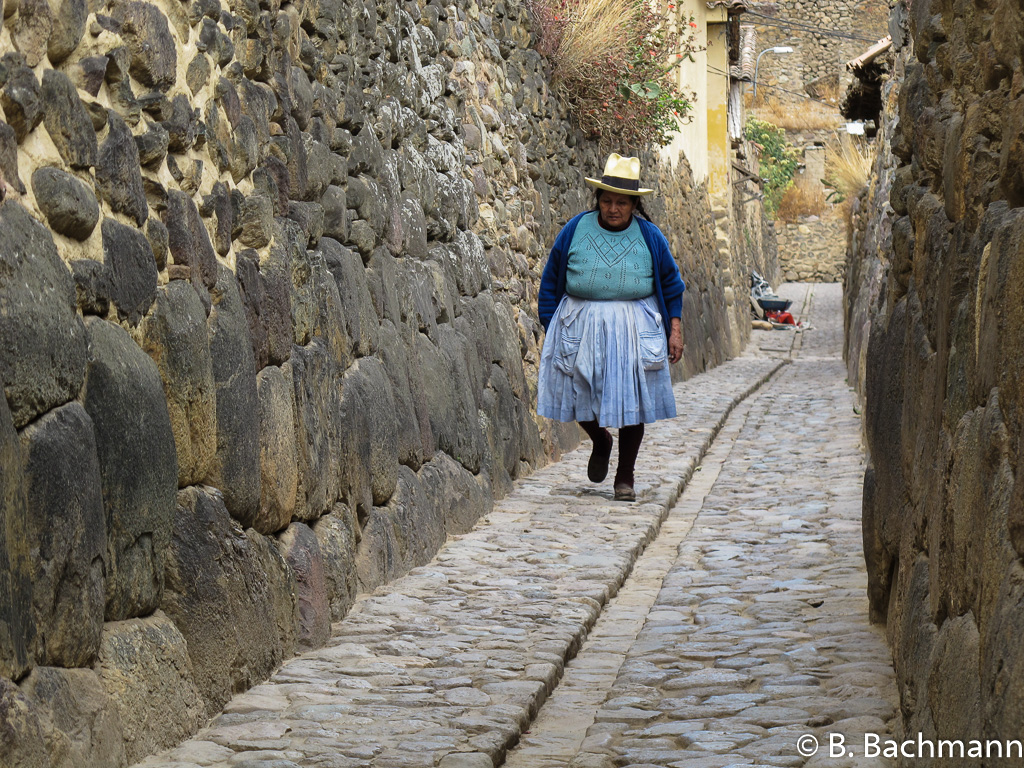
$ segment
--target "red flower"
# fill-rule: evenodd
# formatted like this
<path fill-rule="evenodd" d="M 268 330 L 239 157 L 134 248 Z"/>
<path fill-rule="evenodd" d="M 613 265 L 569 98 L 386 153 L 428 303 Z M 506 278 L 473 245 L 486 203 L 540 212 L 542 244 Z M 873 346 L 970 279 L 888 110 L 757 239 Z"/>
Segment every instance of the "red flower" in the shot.
<path fill-rule="evenodd" d="M 689 25 L 693 28 L 697 28 L 697 26 L 698 26 L 696 22 L 691 21 Z"/>

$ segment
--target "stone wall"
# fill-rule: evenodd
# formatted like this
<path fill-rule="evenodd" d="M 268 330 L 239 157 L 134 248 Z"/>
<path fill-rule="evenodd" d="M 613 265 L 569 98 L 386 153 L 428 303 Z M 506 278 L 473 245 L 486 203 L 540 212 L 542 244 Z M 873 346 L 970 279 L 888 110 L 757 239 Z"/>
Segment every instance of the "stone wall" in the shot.
<path fill-rule="evenodd" d="M 758 84 L 774 85 L 797 94 L 766 88 L 766 94 L 781 101 L 798 100 L 810 84 L 811 95 L 821 96 L 850 79 L 845 67 L 846 62 L 858 56 L 878 39 L 886 35 L 886 21 L 889 9 L 888 0 L 778 0 L 770 19 L 751 16 L 743 21 L 755 24 L 758 38 L 757 52 L 776 46 L 791 46 L 795 52 L 788 54 L 764 54 L 758 69 Z M 819 31 L 834 34 L 818 34 Z"/>
<path fill-rule="evenodd" d="M 232 695 L 266 677 L 284 657 L 324 642 L 359 590 L 370 590 L 428 560 L 448 535 L 467 530 L 520 475 L 576 443 L 578 430 L 537 420 L 533 410 L 540 333 L 535 290 L 548 247 L 563 222 L 593 202 L 583 175 L 599 173 L 607 149 L 581 140 L 547 86 L 545 61 L 531 49 L 527 17 L 519 5 L 345 0 L 154 0 L 24 0 L 5 3 L 0 45 L 0 232 L 0 375 L 6 397 L 0 399 L 0 765 L 118 767 L 183 738 Z M 668 234 L 689 286 L 684 306 L 686 356 L 673 373 L 681 377 L 727 359 L 749 333 L 728 298 L 749 254 L 719 264 L 712 212 L 686 167 L 659 167 L 647 157 L 647 179 L 660 189 L 649 209 Z"/>
<path fill-rule="evenodd" d="M 778 259 L 781 279 L 792 282 L 839 282 L 843 279 L 846 257 L 846 222 L 838 212 L 831 212 L 823 217 L 811 216 L 803 217 L 797 222 L 775 221 L 775 229 L 779 255 Z"/>
<path fill-rule="evenodd" d="M 891 147 L 896 169 L 879 183 L 867 204 L 877 214 L 861 225 L 849 278 L 860 283 L 850 301 L 848 359 L 852 369 L 869 331 L 863 389 L 866 395 L 865 427 L 871 462 L 865 479 L 864 534 L 872 617 L 885 622 L 892 645 L 906 732 L 941 738 L 1019 739 L 1024 725 L 1024 476 L 1021 461 L 1024 432 L 1024 188 L 1020 171 L 1024 156 L 1024 13 L 1014 0 L 985 3 L 914 1 L 909 9 L 901 2 L 894 11 L 898 73 L 905 73 L 897 94 L 888 93 Z M 958 759 L 929 761 L 935 765 L 964 765 Z"/>

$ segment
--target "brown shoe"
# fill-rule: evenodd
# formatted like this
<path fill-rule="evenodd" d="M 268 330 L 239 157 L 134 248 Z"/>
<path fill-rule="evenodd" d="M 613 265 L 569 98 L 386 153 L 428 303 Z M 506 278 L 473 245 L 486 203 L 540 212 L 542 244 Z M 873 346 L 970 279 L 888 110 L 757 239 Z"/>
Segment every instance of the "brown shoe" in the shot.
<path fill-rule="evenodd" d="M 623 482 L 615 484 L 614 489 L 614 500 L 621 501 L 627 501 L 631 502 L 636 500 L 636 496 L 635 491 L 632 485 Z"/>
<path fill-rule="evenodd" d="M 603 444 L 595 440 L 588 466 L 588 478 L 591 482 L 598 483 L 602 482 L 606 477 L 608 472 L 610 457 L 612 451 L 613 441 L 611 433 L 607 429 L 603 430 L 605 439 Z"/>

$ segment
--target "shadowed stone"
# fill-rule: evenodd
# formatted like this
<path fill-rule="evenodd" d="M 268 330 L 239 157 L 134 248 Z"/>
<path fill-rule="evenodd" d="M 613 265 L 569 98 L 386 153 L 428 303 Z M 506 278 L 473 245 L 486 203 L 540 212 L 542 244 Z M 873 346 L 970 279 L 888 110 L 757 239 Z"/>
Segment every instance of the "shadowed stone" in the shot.
<path fill-rule="evenodd" d="M 163 222 L 154 217 L 150 217 L 147 221 L 146 230 L 146 235 L 152 249 L 157 269 L 161 271 L 165 268 L 169 247 L 169 236 L 167 227 Z"/>
<path fill-rule="evenodd" d="M 0 358 L 0 375 L 16 427 L 23 426 L 40 414 L 73 398 L 78 394 L 85 373 L 86 340 L 82 322 L 75 312 L 75 287 L 71 275 L 60 259 L 48 231 L 16 202 L 9 200 L 0 204 L 0 229 L 4 234 L 5 247 L 0 250 L 0 336 L 4 340 L 5 352 Z"/>
<path fill-rule="evenodd" d="M 322 252 L 328 268 L 336 281 L 344 312 L 347 332 L 352 339 L 353 349 L 358 355 L 369 355 L 377 346 L 377 337 L 379 323 L 369 290 L 364 266 L 358 254 L 329 238 L 322 238 L 316 247 Z"/>
<path fill-rule="evenodd" d="M 79 768 L 107 768 L 125 765 L 124 738 L 119 714 L 107 695 L 96 672 L 91 669 L 67 669 L 38 666 L 20 686 L 36 713 L 49 754 L 55 765 Z"/>
<path fill-rule="evenodd" d="M 358 580 L 356 567 L 357 525 L 355 514 L 343 504 L 336 504 L 329 513 L 320 517 L 313 526 L 313 531 L 317 538 L 323 558 L 325 578 L 330 605 L 331 621 L 339 621 L 345 616 L 355 601 Z"/>
<path fill-rule="evenodd" d="M 48 756 L 42 730 L 35 709 L 14 683 L 4 678 L 0 678 L 0 710 L 3 714 L 4 730 L 0 742 L 0 760 L 4 766 L 18 766 L 18 768 L 51 768 L 51 762 Z"/>
<path fill-rule="evenodd" d="M 217 266 L 216 255 L 204 224 L 194 203 L 190 197 L 181 191 L 170 190 L 167 197 L 167 207 L 161 216 L 168 231 L 168 245 L 174 264 L 191 267 L 191 278 L 193 282 L 212 289 L 217 279 Z"/>
<path fill-rule="evenodd" d="M 300 649 L 311 649 L 323 646 L 330 636 L 331 613 L 328 598 L 323 559 L 317 538 L 307 525 L 296 521 L 279 537 L 279 546 L 284 557 L 295 576 L 298 625 L 297 641 Z"/>
<path fill-rule="evenodd" d="M 158 166 L 167 154 L 169 143 L 169 135 L 165 128 L 159 123 L 149 123 L 147 132 L 138 136 L 134 136 L 140 164 L 147 167 Z"/>
<path fill-rule="evenodd" d="M 275 366 L 268 366 L 257 374 L 259 406 L 261 488 L 260 510 L 252 527 L 264 534 L 274 533 L 286 527 L 291 520 L 295 507 L 298 481 L 297 449 L 295 444 L 294 397 L 290 369 L 283 370 Z"/>
<path fill-rule="evenodd" d="M 105 265 L 101 262 L 90 259 L 78 259 L 70 263 L 74 277 L 77 305 L 83 315 L 97 315 L 101 317 L 106 317 L 108 313 L 111 293 L 111 279 L 109 271 Z"/>
<path fill-rule="evenodd" d="M 339 418 L 340 396 L 336 366 L 332 364 L 326 344 L 322 338 L 317 337 L 304 347 L 294 346 L 290 360 L 295 398 L 296 433 L 299 473 L 299 492 L 295 515 L 298 519 L 314 520 L 329 509 L 338 495 L 339 480 L 337 471 L 340 435 Z"/>
<path fill-rule="evenodd" d="M 37 127 L 44 115 L 39 83 L 33 71 L 25 66 L 17 66 L 9 73 L 0 96 L 0 104 L 3 108 L 6 121 L 14 130 L 19 144 Z"/>
<path fill-rule="evenodd" d="M 178 487 L 200 483 L 209 473 L 216 448 L 216 409 L 213 373 L 205 311 L 195 291 L 184 281 L 173 281 L 157 292 L 155 311 L 143 322 L 141 346 L 155 362 L 162 378 L 178 462 Z"/>
<path fill-rule="evenodd" d="M 104 613 L 104 562 L 107 546 L 99 467 L 92 423 L 81 404 L 71 403 L 48 413 L 25 429 L 20 436 L 27 503 L 34 513 L 29 523 L 29 546 L 34 553 L 32 579 L 33 612 L 36 631 L 34 656 L 39 665 L 75 667 L 91 665 L 98 649 Z"/>
<path fill-rule="evenodd" d="M 223 492 L 225 505 L 234 517 L 247 526 L 252 525 L 258 512 L 260 501 L 259 411 L 255 365 L 245 312 L 234 273 L 221 266 L 217 283 L 212 293 L 213 307 L 209 321 L 209 335 L 216 395 L 217 429 L 217 448 L 208 481 Z"/>
<path fill-rule="evenodd" d="M 100 149 L 96 170 L 97 189 L 114 211 L 124 213 L 133 218 L 140 227 L 148 217 L 148 208 L 141 175 L 139 150 L 134 137 L 125 123 L 117 113 L 110 109 L 108 113 L 109 132 Z"/>
<path fill-rule="evenodd" d="M 20 180 L 19 169 L 17 135 L 12 127 L 0 120 L 0 179 L 19 193 L 23 194 L 26 190 L 24 183 Z M 0 90 L 0 103 L 3 99 L 3 92 Z"/>
<path fill-rule="evenodd" d="M 359 360 L 347 371 L 342 382 L 341 416 L 344 439 L 341 444 L 339 470 L 342 480 L 342 493 L 349 501 L 350 506 L 367 508 L 385 504 L 395 490 L 398 474 L 398 441 L 395 403 L 388 378 L 379 360 L 368 356 Z"/>
<path fill-rule="evenodd" d="M 53 24 L 52 13 L 47 0 L 19 0 L 18 13 L 11 30 L 11 39 L 16 50 L 23 55 L 28 66 L 35 67 L 43 60 L 47 50 L 47 43 Z"/>
<path fill-rule="evenodd" d="M 265 679 L 291 650 L 291 634 L 282 635 L 279 626 L 282 600 L 293 621 L 292 586 L 286 579 L 283 561 L 269 563 L 273 545 L 253 530 L 244 531 L 227 512 L 220 494 L 191 486 L 179 492 L 174 532 L 169 552 L 163 609 L 185 637 L 196 684 L 209 715 L 218 712 L 233 694 Z"/>
<path fill-rule="evenodd" d="M 427 497 L 440 507 L 444 517 L 445 530 L 450 535 L 468 532 L 478 519 L 489 512 L 493 505 L 493 500 L 485 484 L 446 454 L 438 452 L 429 462 L 424 464 L 419 473 L 420 480 Z"/>
<path fill-rule="evenodd" d="M 66 75 L 48 68 L 43 74 L 40 95 L 43 107 L 45 126 L 62 159 L 73 168 L 84 169 L 96 165 L 98 155 L 96 135 L 90 116 L 79 98 L 74 86 Z"/>
<path fill-rule="evenodd" d="M 20 445 L 5 398 L 0 397 L 0 677 L 19 679 L 32 665 L 31 652 L 35 629 L 33 624 L 31 572 L 33 567 L 28 534 L 30 519 Z"/>
<path fill-rule="evenodd" d="M 143 85 L 167 91 L 176 81 L 177 56 L 175 44 L 170 32 L 167 19 L 157 6 L 144 2 L 129 1 L 116 3 L 113 8 L 113 16 L 119 24 L 121 37 L 127 42 L 131 55 L 130 73 Z"/>
<path fill-rule="evenodd" d="M 89 56 L 78 61 L 71 70 L 71 77 L 78 88 L 96 97 L 105 80 L 108 61 L 107 56 Z M 105 126 L 106 116 L 104 110 L 103 121 Z M 94 128 L 101 130 L 102 126 L 97 128 L 94 120 Z"/>
<path fill-rule="evenodd" d="M 79 240 L 85 240 L 92 232 L 99 218 L 99 208 L 95 195 L 87 186 L 74 177 L 56 168 L 44 167 L 33 172 L 31 181 L 34 195 L 51 228 L 58 233 Z"/>
<path fill-rule="evenodd" d="M 83 401 L 95 428 L 108 533 L 106 567 L 107 580 L 106 617 L 107 622 L 148 614 L 156 608 L 163 585 L 163 552 L 169 539 L 177 487 L 177 460 L 163 387 L 157 367 L 122 328 L 92 316 L 85 321 L 89 342 L 89 359 Z"/>
<path fill-rule="evenodd" d="M 59 64 L 71 54 L 78 46 L 85 32 L 86 21 L 89 11 L 87 0 L 51 0 L 52 22 L 52 30 L 49 37 L 47 48 L 47 54 L 50 61 L 53 65 Z"/>
<path fill-rule="evenodd" d="M 203 703 L 193 680 L 193 672 L 185 640 L 169 619 L 161 611 L 145 618 L 107 623 L 104 628 L 96 671 L 122 725 L 125 755 L 129 765 L 163 748 L 173 746 L 196 731 L 204 719 Z"/>
<path fill-rule="evenodd" d="M 121 224 L 113 219 L 106 218 L 101 226 L 104 260 L 110 275 L 110 297 L 114 302 L 122 319 L 127 319 L 132 326 L 137 325 L 148 311 L 156 297 L 158 275 L 151 247 L 145 235 L 137 229 Z"/>
<path fill-rule="evenodd" d="M 199 129 L 197 112 L 183 94 L 179 94 L 172 99 L 172 114 L 170 118 L 162 122 L 162 127 L 168 132 L 169 150 L 173 152 L 184 152 L 192 148 L 196 141 Z"/>

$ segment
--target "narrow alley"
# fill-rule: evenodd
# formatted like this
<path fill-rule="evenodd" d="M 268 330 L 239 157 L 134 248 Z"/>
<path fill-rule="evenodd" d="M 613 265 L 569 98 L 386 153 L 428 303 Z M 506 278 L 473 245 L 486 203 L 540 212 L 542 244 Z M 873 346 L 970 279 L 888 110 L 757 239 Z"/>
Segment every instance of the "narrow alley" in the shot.
<path fill-rule="evenodd" d="M 782 287 L 808 331 L 756 332 L 745 355 L 675 387 L 681 417 L 650 426 L 638 468 L 638 503 L 612 502 L 610 482 L 595 488 L 584 479 L 590 443 L 526 479 L 469 533 L 449 540 L 431 563 L 359 600 L 324 648 L 287 661 L 269 681 L 234 698 L 212 724 L 183 745 L 140 763 L 148 768 L 193 768 L 197 766 L 375 768 L 525 768 L 647 766 L 719 768 L 735 765 L 802 766 L 889 765 L 883 758 L 864 757 L 865 734 L 889 739 L 897 702 L 890 657 L 881 628 L 869 626 L 860 524 L 863 453 L 854 397 L 844 379 L 840 285 L 795 284 Z"/>

